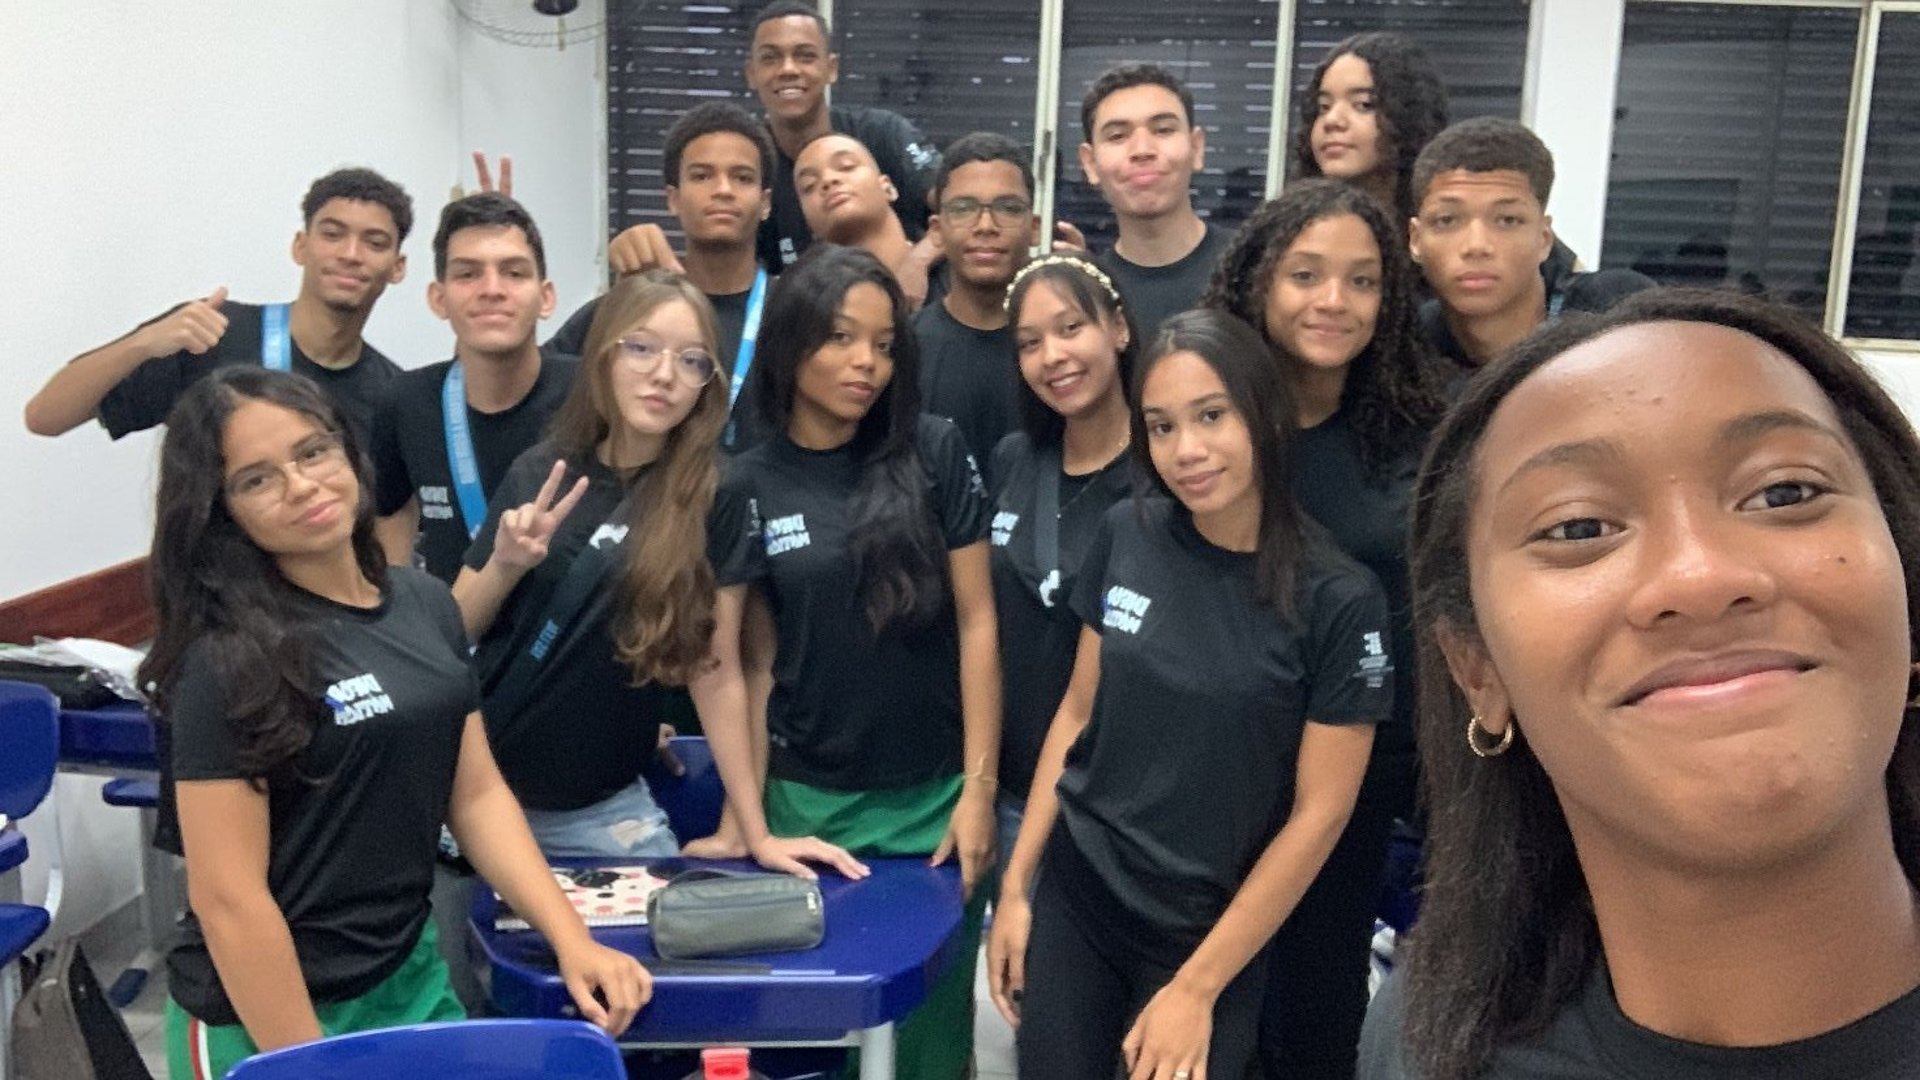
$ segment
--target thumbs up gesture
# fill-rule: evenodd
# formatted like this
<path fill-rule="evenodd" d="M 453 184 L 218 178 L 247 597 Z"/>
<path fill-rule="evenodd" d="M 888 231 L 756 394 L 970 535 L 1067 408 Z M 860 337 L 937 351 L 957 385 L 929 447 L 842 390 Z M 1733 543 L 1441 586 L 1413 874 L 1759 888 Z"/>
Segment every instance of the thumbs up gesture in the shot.
<path fill-rule="evenodd" d="M 149 356 L 160 357 L 183 351 L 195 355 L 203 355 L 220 341 L 227 329 L 229 321 L 220 309 L 227 297 L 227 289 L 222 285 L 204 299 L 190 301 L 147 326 L 144 331 Z"/>

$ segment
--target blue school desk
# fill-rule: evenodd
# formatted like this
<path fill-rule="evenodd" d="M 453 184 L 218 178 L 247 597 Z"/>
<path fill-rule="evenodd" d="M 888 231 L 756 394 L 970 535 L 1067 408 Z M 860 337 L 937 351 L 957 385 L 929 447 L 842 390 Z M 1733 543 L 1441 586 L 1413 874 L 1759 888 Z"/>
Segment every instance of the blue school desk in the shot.
<path fill-rule="evenodd" d="M 158 763 L 153 726 L 142 705 L 126 702 L 88 710 L 62 710 L 60 716 L 60 758 L 62 768 L 68 771 L 117 776 L 150 776 L 158 772 Z"/>
<path fill-rule="evenodd" d="M 713 961 L 770 967 L 770 973 L 694 973 L 656 957 L 648 927 L 596 928 L 595 940 L 632 955 L 655 971 L 654 997 L 619 1041 L 627 1044 L 663 1048 L 728 1044 L 757 1046 L 850 1045 L 861 1049 L 860 1080 L 892 1080 L 894 1025 L 917 1007 L 956 958 L 954 937 L 962 919 L 962 889 L 957 866 L 928 867 L 923 859 L 868 859 L 872 876 L 857 883 L 825 871 L 820 879 L 826 908 L 825 941 L 814 950 Z M 574 1009 L 543 939 L 531 931 L 498 931 L 492 928 L 497 901 L 489 889 L 478 889 L 473 922 L 492 968 L 491 1001 L 505 1016 L 570 1017 Z M 712 865 L 753 871 L 752 864 L 726 862 Z"/>
<path fill-rule="evenodd" d="M 148 945 L 107 991 L 110 999 L 121 1006 L 139 994 L 149 972 L 158 965 L 170 946 L 176 921 L 186 902 L 178 886 L 177 857 L 151 846 L 156 812 L 158 758 L 153 724 L 142 705 L 125 702 L 94 709 L 63 709 L 60 714 L 60 771 L 111 778 L 103 793 L 109 804 L 139 808 L 141 819 L 142 869 L 142 916 Z"/>

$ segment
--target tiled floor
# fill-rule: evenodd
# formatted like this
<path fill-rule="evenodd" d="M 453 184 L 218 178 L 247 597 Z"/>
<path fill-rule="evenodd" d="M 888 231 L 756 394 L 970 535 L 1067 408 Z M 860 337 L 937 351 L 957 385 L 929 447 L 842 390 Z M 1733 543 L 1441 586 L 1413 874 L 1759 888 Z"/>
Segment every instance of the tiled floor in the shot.
<path fill-rule="evenodd" d="M 110 988 L 123 971 L 139 954 L 141 939 L 137 912 L 130 907 L 110 917 L 82 936 L 82 943 L 101 986 Z M 166 1078 L 166 1055 L 164 1017 L 166 997 L 165 974 L 163 969 L 152 971 L 138 996 L 121 1014 L 150 1072 L 157 1078 Z"/>

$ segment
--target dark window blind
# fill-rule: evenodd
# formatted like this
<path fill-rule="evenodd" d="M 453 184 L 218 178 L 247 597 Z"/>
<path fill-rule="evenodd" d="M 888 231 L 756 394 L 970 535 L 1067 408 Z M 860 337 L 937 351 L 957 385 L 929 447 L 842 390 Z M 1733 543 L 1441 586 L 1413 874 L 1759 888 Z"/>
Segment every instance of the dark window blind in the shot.
<path fill-rule="evenodd" d="M 951 5 L 930 5 L 913 0 L 836 0 L 832 17 L 839 37 L 840 77 L 831 94 L 835 103 L 877 106 L 903 114 L 942 149 L 963 134 L 983 130 L 1004 134 L 1030 148 L 1033 136 L 1040 23 L 1040 0 L 973 0 Z"/>
<path fill-rule="evenodd" d="M 1231 229 L 1263 199 L 1270 132 L 1277 4 L 1272 0 L 1189 0 L 1175 5 L 1156 0 L 1073 0 L 1063 9 L 1056 158 L 1055 217 L 1079 225 L 1097 251 L 1110 246 L 1117 234 L 1112 216 L 1097 188 L 1084 182 L 1077 153 L 1083 138 L 1079 109 L 1087 89 L 1107 68 L 1123 62 L 1152 62 L 1168 67 L 1186 80 L 1195 100 L 1197 124 L 1206 130 L 1206 168 L 1194 177 L 1194 202 L 1199 215 Z"/>
<path fill-rule="evenodd" d="M 1518 118 L 1525 72 L 1530 10 L 1526 0 L 1302 0 L 1296 11 L 1291 82 L 1297 96 L 1308 92 L 1314 71 L 1331 48 L 1349 36 L 1363 32 L 1388 30 L 1403 33 L 1419 42 L 1431 57 L 1448 91 L 1451 120 L 1491 115 Z M 1298 104 L 1289 118 L 1288 148 L 1296 136 Z"/>
<path fill-rule="evenodd" d="M 1602 264 L 1633 267 L 1664 283 L 1731 287 L 1772 296 L 1819 318 L 1824 308 L 1859 15 L 1852 10 L 1634 2 L 1626 6 Z"/>
<path fill-rule="evenodd" d="M 667 5 L 609 0 L 606 42 L 608 78 L 608 157 L 609 227 L 613 234 L 645 221 L 660 224 L 678 243 L 679 223 L 666 209 L 662 171 L 664 131 L 687 109 L 704 100 L 734 99 L 758 116 L 759 106 L 743 82 L 749 25 L 764 1 L 705 0 Z"/>
<path fill-rule="evenodd" d="M 1920 269 L 1915 242 L 1920 238 L 1920 12 L 1888 11 L 1881 19 L 1875 66 L 1845 324 L 1847 336 L 1920 340 Z"/>

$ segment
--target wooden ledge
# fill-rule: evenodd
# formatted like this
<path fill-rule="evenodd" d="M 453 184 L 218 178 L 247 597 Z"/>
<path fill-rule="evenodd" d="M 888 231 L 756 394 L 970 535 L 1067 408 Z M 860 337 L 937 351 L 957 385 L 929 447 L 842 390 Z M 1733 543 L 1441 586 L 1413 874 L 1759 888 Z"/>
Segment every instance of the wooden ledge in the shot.
<path fill-rule="evenodd" d="M 150 641 L 156 626 L 148 580 L 148 559 L 142 557 L 0 603 L 0 641 L 30 645 L 36 636 L 52 638 L 75 637 L 95 638 L 130 646 Z"/>

